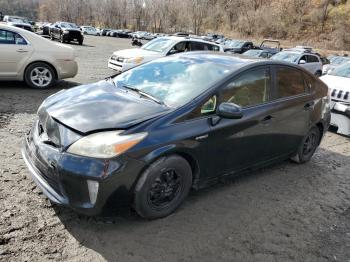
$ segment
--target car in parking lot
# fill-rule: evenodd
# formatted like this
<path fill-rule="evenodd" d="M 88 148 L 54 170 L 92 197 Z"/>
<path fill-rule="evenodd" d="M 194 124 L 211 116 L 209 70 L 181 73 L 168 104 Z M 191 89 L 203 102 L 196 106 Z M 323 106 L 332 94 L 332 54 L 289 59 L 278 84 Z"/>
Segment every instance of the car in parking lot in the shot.
<path fill-rule="evenodd" d="M 322 70 L 323 64 L 319 55 L 311 52 L 309 50 L 302 48 L 294 48 L 290 49 L 286 49 L 276 54 L 271 57 L 272 60 L 289 62 L 294 64 L 298 64 L 300 66 L 304 68 L 311 73 L 317 76 L 321 76 L 322 74 Z"/>
<path fill-rule="evenodd" d="M 230 41 L 226 41 L 223 47 L 225 52 L 241 54 L 247 51 L 255 48 L 254 44 L 250 41 L 236 40 L 232 40 Z"/>
<path fill-rule="evenodd" d="M 140 216 L 150 219 L 164 217 L 174 212 L 185 199 L 191 188 L 198 189 L 216 182 L 228 175 L 264 166 L 290 158 L 301 164 L 310 160 L 328 127 L 330 119 L 328 89 L 323 82 L 305 70 L 292 64 L 269 60 L 243 58 L 219 52 L 188 52 L 157 59 L 124 72 L 113 78 L 59 92 L 46 99 L 38 110 L 38 117 L 29 133 L 25 138 L 22 154 L 35 182 L 52 201 L 70 207 L 79 212 L 90 215 L 98 214 L 110 199 L 129 201 Z"/>
<path fill-rule="evenodd" d="M 322 76 L 320 79 L 327 84 L 330 90 L 331 98 L 331 125 L 337 128 L 337 133 L 345 135 L 350 137 L 350 62 L 348 62 L 335 68 L 330 72 L 326 75 Z"/>
<path fill-rule="evenodd" d="M 0 80 L 11 80 L 24 81 L 30 86 L 34 88 L 46 88 L 52 86 L 56 80 L 73 77 L 77 74 L 78 67 L 75 58 L 74 50 L 70 47 L 58 43 L 54 43 L 34 33 L 16 27 L 0 24 Z"/>
<path fill-rule="evenodd" d="M 108 61 L 108 68 L 121 72 L 150 61 L 158 58 L 182 52 L 197 51 L 201 51 L 205 50 L 210 51 L 219 51 L 223 52 L 223 48 L 221 46 L 214 43 L 198 39 L 194 39 L 185 37 L 178 37 L 172 36 L 168 37 L 163 37 L 157 38 L 151 41 L 144 45 L 139 49 L 138 48 L 115 51 Z"/>
<path fill-rule="evenodd" d="M 12 16 L 6 15 L 5 17 L 4 15 L 3 21 L 7 23 L 7 25 L 9 25 L 17 27 L 22 28 L 29 31 L 33 31 L 33 27 L 32 26 L 27 19 L 22 17 L 16 16 Z"/>
<path fill-rule="evenodd" d="M 74 41 L 78 42 L 79 46 L 83 44 L 84 37 L 83 34 L 77 25 L 73 23 L 65 22 L 57 22 L 50 26 L 50 39 L 53 40 L 57 39 L 62 43 Z"/>
<path fill-rule="evenodd" d="M 97 30 L 95 30 L 97 29 L 91 26 L 81 26 L 80 28 L 81 32 L 85 35 L 92 35 L 97 36 L 99 34 Z"/>
<path fill-rule="evenodd" d="M 243 55 L 251 57 L 270 58 L 273 54 L 267 50 L 262 50 L 252 49 L 247 51 L 242 54 Z"/>
<path fill-rule="evenodd" d="M 350 62 L 350 57 L 339 56 L 335 56 L 330 60 L 330 63 L 328 64 L 323 65 L 323 74 L 325 74 L 329 73 L 337 67 L 345 63 Z"/>

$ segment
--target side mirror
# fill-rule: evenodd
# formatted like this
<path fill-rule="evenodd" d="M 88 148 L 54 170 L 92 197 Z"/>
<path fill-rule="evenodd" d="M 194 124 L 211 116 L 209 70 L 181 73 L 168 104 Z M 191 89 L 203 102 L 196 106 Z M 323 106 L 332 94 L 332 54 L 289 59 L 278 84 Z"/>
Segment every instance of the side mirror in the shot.
<path fill-rule="evenodd" d="M 243 113 L 241 107 L 233 103 L 223 102 L 225 103 L 221 103 L 217 109 L 217 115 L 223 118 L 235 119 L 239 119 L 243 117 Z"/>
<path fill-rule="evenodd" d="M 299 64 L 306 64 L 306 61 L 305 60 L 301 60 L 300 59 Z"/>
<path fill-rule="evenodd" d="M 169 55 L 171 55 L 179 53 L 179 51 L 174 49 L 173 49 L 169 51 L 168 54 Z"/>

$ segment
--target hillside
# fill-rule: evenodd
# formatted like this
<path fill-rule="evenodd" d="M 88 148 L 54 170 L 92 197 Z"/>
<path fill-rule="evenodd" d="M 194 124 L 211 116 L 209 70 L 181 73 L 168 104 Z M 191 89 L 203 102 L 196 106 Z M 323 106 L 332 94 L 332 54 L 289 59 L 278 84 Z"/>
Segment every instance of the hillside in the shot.
<path fill-rule="evenodd" d="M 86 0 L 0 0 L 0 10 L 5 14 L 17 14 L 45 21 L 67 20 L 82 24 L 116 28 L 122 28 L 127 27 L 133 30 L 149 30 L 155 32 L 164 32 L 187 31 L 197 34 L 208 32 L 217 32 L 233 37 L 241 37 L 260 38 L 269 37 L 316 45 L 319 48 L 343 50 L 350 50 L 350 1 L 344 0 L 202 0 Z"/>

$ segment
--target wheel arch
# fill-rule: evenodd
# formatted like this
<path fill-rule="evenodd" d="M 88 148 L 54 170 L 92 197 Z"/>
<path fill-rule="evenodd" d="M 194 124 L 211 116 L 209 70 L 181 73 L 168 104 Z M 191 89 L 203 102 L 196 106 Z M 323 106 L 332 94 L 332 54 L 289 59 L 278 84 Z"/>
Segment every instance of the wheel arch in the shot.
<path fill-rule="evenodd" d="M 56 68 L 52 63 L 42 60 L 35 60 L 37 61 L 33 61 L 28 64 L 25 68 L 23 72 L 23 80 L 25 79 L 26 69 L 27 71 L 28 67 L 32 65 L 32 64 L 39 63 L 43 63 L 49 66 L 54 72 L 55 81 L 56 80 L 58 80 L 58 73 Z"/>
<path fill-rule="evenodd" d="M 177 145 L 167 145 L 167 146 L 160 148 L 157 149 L 153 151 L 146 155 L 143 159 L 146 163 L 145 167 L 141 170 L 138 176 L 137 181 L 139 178 L 146 169 L 154 162 L 163 157 L 167 157 L 173 155 L 177 155 L 185 159 L 189 164 L 191 168 L 192 174 L 192 187 L 196 187 L 197 182 L 199 181 L 200 171 L 199 163 L 198 162 L 192 153 L 186 148 L 179 148 L 175 146 Z"/>
<path fill-rule="evenodd" d="M 314 125 L 319 129 L 320 133 L 320 137 L 318 143 L 319 144 L 320 144 L 323 136 L 325 132 L 325 128 L 323 123 L 321 122 L 319 122 Z"/>

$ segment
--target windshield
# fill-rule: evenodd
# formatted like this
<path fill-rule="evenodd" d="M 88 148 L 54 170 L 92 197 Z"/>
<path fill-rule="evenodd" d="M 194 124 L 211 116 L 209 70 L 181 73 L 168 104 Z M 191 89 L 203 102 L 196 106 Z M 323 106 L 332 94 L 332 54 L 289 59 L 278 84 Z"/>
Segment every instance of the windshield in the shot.
<path fill-rule="evenodd" d="M 343 77 L 350 78 L 350 62 L 347 63 L 335 68 L 334 70 L 329 73 L 329 75 L 331 75 Z"/>
<path fill-rule="evenodd" d="M 157 38 L 153 40 L 142 46 L 142 49 L 155 52 L 163 53 L 169 50 L 175 43 L 176 42 L 172 39 L 162 38 Z"/>
<path fill-rule="evenodd" d="M 241 41 L 232 41 L 228 43 L 227 46 L 234 48 L 241 48 L 245 42 Z"/>
<path fill-rule="evenodd" d="M 184 59 L 179 56 L 176 60 L 172 57 L 165 57 L 137 67 L 123 73 L 113 79 L 117 87 L 121 87 L 125 86 L 137 89 L 155 98 L 170 107 L 178 107 L 184 105 L 198 96 L 206 90 L 213 84 L 227 75 L 230 71 L 230 66 L 199 59 L 189 58 Z"/>
<path fill-rule="evenodd" d="M 338 65 L 340 65 L 346 62 L 350 61 L 350 58 L 348 57 L 335 57 L 334 59 L 333 57 L 331 64 Z"/>
<path fill-rule="evenodd" d="M 244 51 L 243 55 L 254 57 L 259 57 L 262 51 L 260 50 L 249 50 L 245 52 Z"/>
<path fill-rule="evenodd" d="M 77 28 L 79 27 L 75 24 L 71 23 L 61 23 L 61 27 L 64 28 Z"/>
<path fill-rule="evenodd" d="M 296 63 L 300 55 L 299 53 L 287 52 L 280 52 L 271 57 L 272 60 L 286 61 L 287 62 Z"/>

